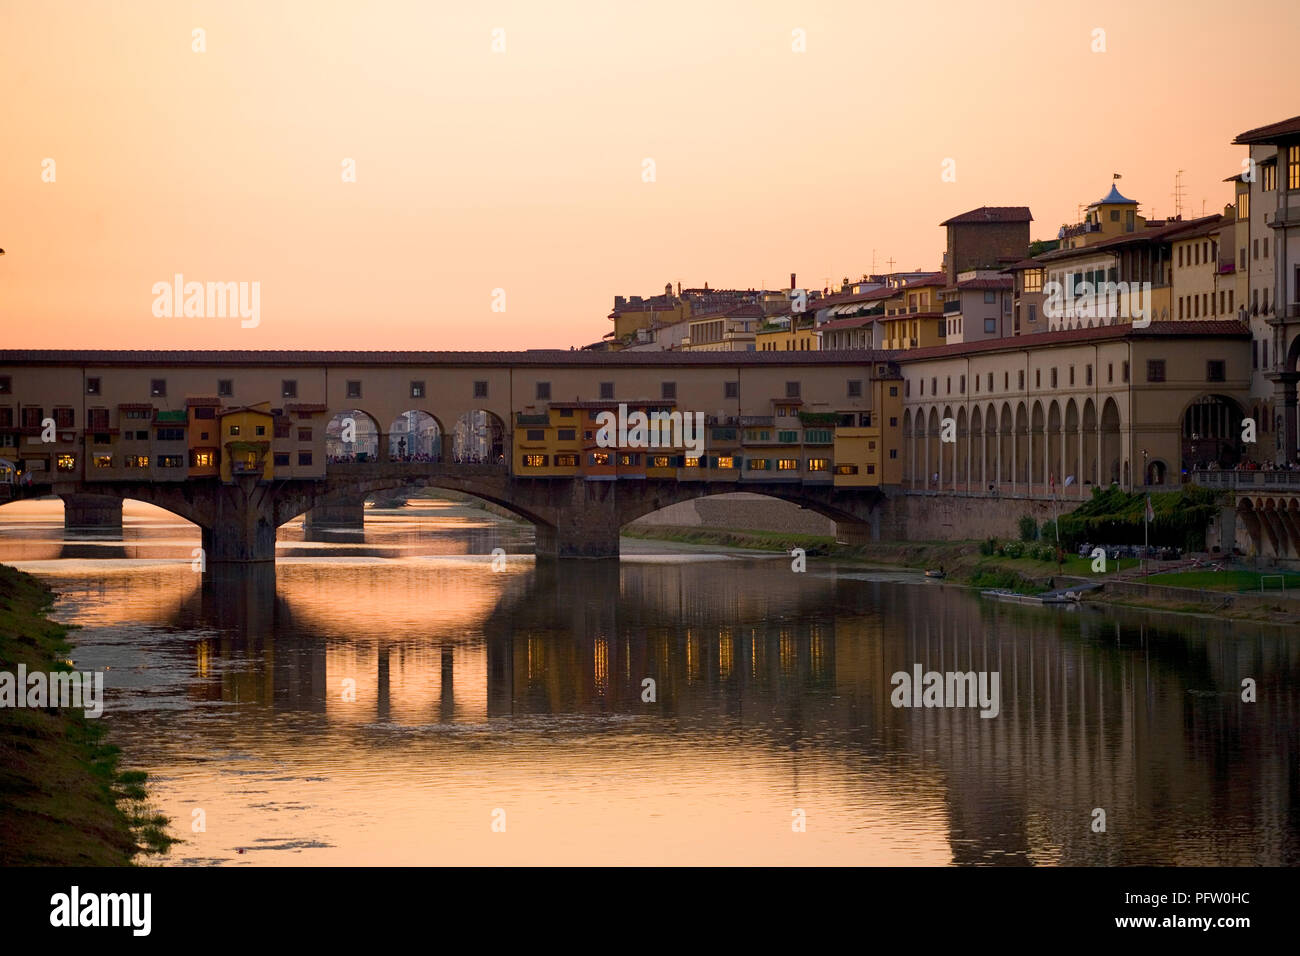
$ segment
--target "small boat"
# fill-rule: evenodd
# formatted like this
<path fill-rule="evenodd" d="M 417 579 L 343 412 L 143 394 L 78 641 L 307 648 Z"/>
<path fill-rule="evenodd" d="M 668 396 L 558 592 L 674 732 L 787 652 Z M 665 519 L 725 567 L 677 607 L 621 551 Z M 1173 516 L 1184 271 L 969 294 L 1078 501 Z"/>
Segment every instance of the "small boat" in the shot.
<path fill-rule="evenodd" d="M 941 569 L 928 569 L 924 571 L 924 575 L 929 578 L 942 579 L 946 577 L 946 573 Z"/>

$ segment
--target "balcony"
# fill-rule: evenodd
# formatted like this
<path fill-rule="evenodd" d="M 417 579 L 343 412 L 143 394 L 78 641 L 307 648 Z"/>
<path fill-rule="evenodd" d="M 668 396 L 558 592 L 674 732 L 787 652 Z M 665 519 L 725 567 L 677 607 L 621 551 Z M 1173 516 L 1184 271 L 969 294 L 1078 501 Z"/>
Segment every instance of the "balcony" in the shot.
<path fill-rule="evenodd" d="M 1191 482 L 1206 487 L 1250 491 L 1263 491 L 1275 489 L 1300 491 L 1300 471 L 1196 471 L 1191 474 Z"/>

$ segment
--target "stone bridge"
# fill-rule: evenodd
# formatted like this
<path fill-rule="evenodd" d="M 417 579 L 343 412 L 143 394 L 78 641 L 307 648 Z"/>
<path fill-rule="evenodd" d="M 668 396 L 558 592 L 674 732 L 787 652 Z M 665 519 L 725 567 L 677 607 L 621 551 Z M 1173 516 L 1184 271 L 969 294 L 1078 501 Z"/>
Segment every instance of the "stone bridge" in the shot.
<path fill-rule="evenodd" d="M 840 540 L 856 544 L 880 538 L 889 495 L 873 488 L 844 489 L 828 484 L 746 481 L 742 487 L 733 482 L 662 479 L 604 481 L 511 476 L 508 466 L 483 464 L 374 462 L 329 464 L 325 480 L 265 480 L 249 475 L 225 484 L 216 479 L 179 482 L 61 482 L 29 488 L 27 494 L 57 494 L 65 499 L 68 526 L 102 525 L 116 506 L 120 522 L 120 501 L 129 498 L 149 502 L 200 526 L 207 563 L 241 563 L 274 561 L 277 527 L 307 512 L 332 508 L 359 512 L 367 495 L 391 490 L 435 487 L 470 494 L 513 512 L 536 526 L 536 554 L 545 557 L 617 557 L 620 529 L 636 519 L 673 504 L 704 496 L 745 491 L 790 501 L 835 520 Z"/>
<path fill-rule="evenodd" d="M 1279 559 L 1300 559 L 1300 471 L 1278 471 L 1246 470 L 1242 471 L 1211 471 L 1194 473 L 1193 480 L 1197 484 L 1231 493 L 1226 506 L 1220 513 L 1220 540 L 1223 547 L 1235 547 L 1246 554 Z"/>

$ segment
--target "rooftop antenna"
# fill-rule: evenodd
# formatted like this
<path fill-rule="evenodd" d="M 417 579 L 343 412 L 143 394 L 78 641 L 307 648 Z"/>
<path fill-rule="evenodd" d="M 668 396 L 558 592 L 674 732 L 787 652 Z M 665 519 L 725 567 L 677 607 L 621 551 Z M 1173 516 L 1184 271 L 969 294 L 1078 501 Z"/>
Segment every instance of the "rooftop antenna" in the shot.
<path fill-rule="evenodd" d="M 1172 195 L 1175 202 L 1175 218 L 1181 218 L 1183 210 L 1183 198 L 1184 188 L 1181 180 L 1184 170 L 1177 170 L 1175 181 L 1175 188 Z"/>
<path fill-rule="evenodd" d="M 889 269 L 890 273 L 892 273 L 894 268 L 895 262 L 896 260 L 891 257 L 891 258 L 885 261 Z"/>

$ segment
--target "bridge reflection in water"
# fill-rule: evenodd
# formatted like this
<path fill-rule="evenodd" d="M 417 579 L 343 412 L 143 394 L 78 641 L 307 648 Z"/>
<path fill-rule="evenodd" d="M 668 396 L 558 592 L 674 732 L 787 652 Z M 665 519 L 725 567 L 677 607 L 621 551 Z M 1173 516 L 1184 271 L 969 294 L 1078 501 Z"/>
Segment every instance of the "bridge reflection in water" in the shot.
<path fill-rule="evenodd" d="M 105 613 L 145 618 L 188 639 L 154 646 L 173 659 L 188 712 L 183 736 L 155 733 L 178 715 L 130 714 L 114 718 L 127 736 L 153 732 L 149 764 L 165 767 L 207 747 L 233 746 L 283 762 L 312 761 L 326 740 L 340 766 L 400 789 L 383 771 L 504 774 L 615 773 L 599 779 L 628 800 L 626 813 L 657 813 L 672 801 L 675 768 L 737 778 L 726 786 L 746 787 L 746 766 L 817 822 L 847 838 L 870 835 L 875 852 L 911 845 L 907 820 L 946 849 L 910 857 L 924 862 L 1091 863 L 1300 863 L 1297 804 L 1300 645 L 1267 627 L 1137 612 L 1109 615 L 991 604 L 949 585 L 905 583 L 840 567 L 796 576 L 782 560 L 689 561 L 680 556 L 571 564 L 515 559 L 498 574 L 483 556 L 336 566 L 306 563 L 216 570 L 197 583 L 172 574 L 172 604 L 141 596 Z M 890 676 L 919 662 L 928 670 L 995 670 L 1001 673 L 1001 714 L 985 721 L 972 709 L 894 709 Z M 210 725 L 195 716 L 213 705 L 238 715 Z M 1240 680 L 1257 680 L 1259 703 L 1240 704 Z M 1106 809 L 1108 833 L 1091 832 L 1092 810 Z M 601 810 L 570 793 L 596 825 Z M 654 679 L 656 702 L 643 702 L 644 679 Z M 342 699 L 346 680 L 356 681 L 356 702 Z"/>

